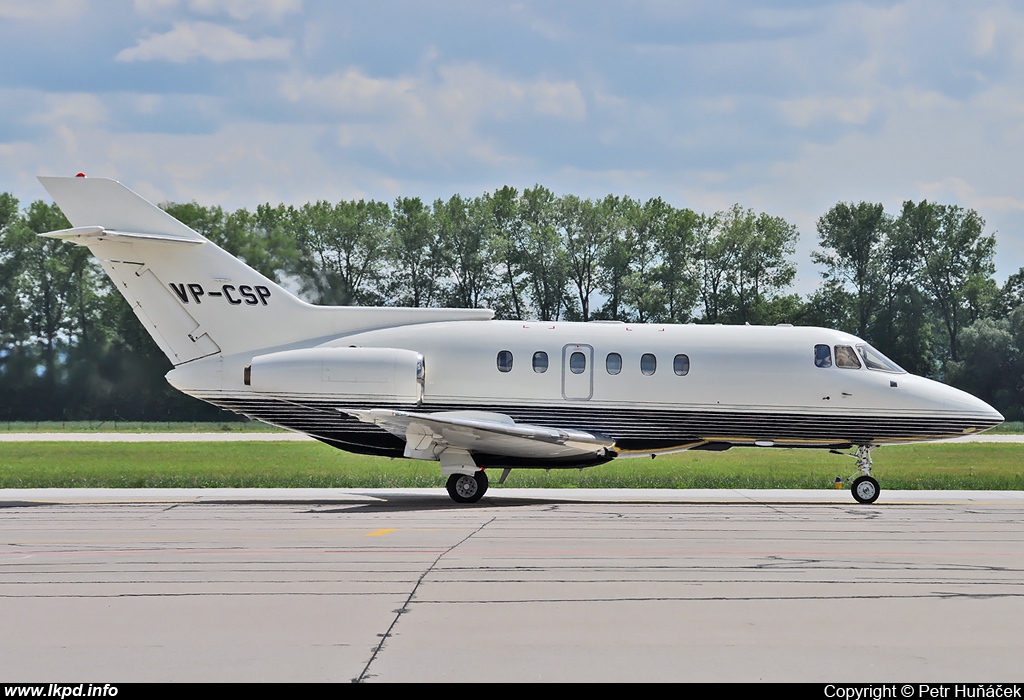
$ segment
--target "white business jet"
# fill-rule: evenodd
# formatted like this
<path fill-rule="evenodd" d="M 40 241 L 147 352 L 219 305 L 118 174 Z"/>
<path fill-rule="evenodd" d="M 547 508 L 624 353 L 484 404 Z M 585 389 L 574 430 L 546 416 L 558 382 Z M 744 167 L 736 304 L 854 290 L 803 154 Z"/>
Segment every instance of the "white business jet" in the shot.
<path fill-rule="evenodd" d="M 858 463 L 851 479 L 854 499 L 874 503 L 881 489 L 871 474 L 871 450 L 880 444 L 951 438 L 992 428 L 1004 420 L 998 411 L 967 393 L 906 372 L 862 340 L 839 331 L 810 327 L 496 321 L 487 309 L 324 307 L 307 304 L 115 180 L 80 177 L 39 179 L 74 227 L 42 235 L 88 246 L 174 367 L 166 377 L 178 390 L 218 406 L 308 435 L 335 447 L 357 453 L 438 461 L 452 499 L 461 503 L 477 502 L 488 488 L 487 468 L 502 468 L 501 484 L 513 468 L 584 468 L 628 456 L 645 456 L 685 450 L 722 450 L 742 446 L 851 450 Z"/>

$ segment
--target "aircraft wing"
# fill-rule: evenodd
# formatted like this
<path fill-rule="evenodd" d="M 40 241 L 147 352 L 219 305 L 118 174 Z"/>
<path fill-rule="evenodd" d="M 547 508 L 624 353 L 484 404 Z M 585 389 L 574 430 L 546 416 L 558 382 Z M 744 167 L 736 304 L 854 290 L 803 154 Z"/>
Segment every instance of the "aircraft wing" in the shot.
<path fill-rule="evenodd" d="M 364 422 L 377 424 L 389 432 L 406 440 L 405 457 L 417 459 L 436 459 L 446 451 L 463 451 L 523 458 L 554 459 L 588 455 L 605 455 L 614 445 L 614 439 L 581 431 L 517 423 L 508 415 L 478 411 L 419 413 L 385 409 L 353 410 L 342 410 Z"/>

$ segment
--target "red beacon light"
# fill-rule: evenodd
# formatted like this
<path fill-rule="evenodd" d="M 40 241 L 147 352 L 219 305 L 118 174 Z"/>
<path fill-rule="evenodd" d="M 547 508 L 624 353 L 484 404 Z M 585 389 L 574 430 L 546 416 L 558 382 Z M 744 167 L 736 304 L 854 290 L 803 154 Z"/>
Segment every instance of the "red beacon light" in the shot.
<path fill-rule="evenodd" d="M 81 178 L 85 178 L 87 176 L 82 172 L 78 172 L 75 177 Z"/>

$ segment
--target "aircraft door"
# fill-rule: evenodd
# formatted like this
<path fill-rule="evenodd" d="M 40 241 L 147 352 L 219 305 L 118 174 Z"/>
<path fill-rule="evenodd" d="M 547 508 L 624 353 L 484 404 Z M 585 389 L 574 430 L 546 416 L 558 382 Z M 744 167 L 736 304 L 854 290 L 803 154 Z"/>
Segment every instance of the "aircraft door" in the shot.
<path fill-rule="evenodd" d="M 581 344 L 568 344 L 563 347 L 562 356 L 562 397 L 567 400 L 589 400 L 593 394 L 593 380 L 594 350 L 592 346 Z"/>

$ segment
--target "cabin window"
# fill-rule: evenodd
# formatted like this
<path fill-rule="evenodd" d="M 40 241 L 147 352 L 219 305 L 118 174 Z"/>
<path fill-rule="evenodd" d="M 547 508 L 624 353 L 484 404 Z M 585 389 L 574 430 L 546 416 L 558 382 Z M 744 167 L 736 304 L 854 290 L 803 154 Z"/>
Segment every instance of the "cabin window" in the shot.
<path fill-rule="evenodd" d="M 835 363 L 837 367 L 859 369 L 861 364 L 852 346 L 835 345 Z"/>
<path fill-rule="evenodd" d="M 513 365 L 513 356 L 511 352 L 506 350 L 498 352 L 497 359 L 497 367 L 500 372 L 510 372 Z"/>
<path fill-rule="evenodd" d="M 606 369 L 609 375 L 616 375 L 620 373 L 622 368 L 622 359 L 620 354 L 616 353 L 609 353 L 606 358 Z"/>
<path fill-rule="evenodd" d="M 814 345 L 814 362 L 816 367 L 823 368 L 827 368 L 832 366 L 832 358 L 830 346 L 823 344 Z"/>
<path fill-rule="evenodd" d="M 547 371 L 548 367 L 548 357 L 547 352 L 539 351 L 534 353 L 532 363 L 533 371 L 537 373 L 543 373 Z"/>
<path fill-rule="evenodd" d="M 586 368 L 586 357 L 584 353 L 580 352 L 574 352 L 570 355 L 569 362 L 570 371 L 574 374 L 582 374 Z"/>
<path fill-rule="evenodd" d="M 646 352 L 641 358 L 640 366 L 641 368 L 641 372 L 645 375 L 652 375 L 656 373 L 657 361 L 655 355 Z"/>
<path fill-rule="evenodd" d="M 688 355 L 684 354 L 677 354 L 673 361 L 673 370 L 676 375 L 680 376 L 684 376 L 688 374 L 690 366 Z"/>
<path fill-rule="evenodd" d="M 872 347 L 865 344 L 856 346 L 858 351 L 868 369 L 893 373 L 907 373 L 902 368 Z"/>

